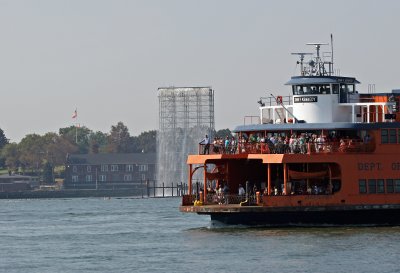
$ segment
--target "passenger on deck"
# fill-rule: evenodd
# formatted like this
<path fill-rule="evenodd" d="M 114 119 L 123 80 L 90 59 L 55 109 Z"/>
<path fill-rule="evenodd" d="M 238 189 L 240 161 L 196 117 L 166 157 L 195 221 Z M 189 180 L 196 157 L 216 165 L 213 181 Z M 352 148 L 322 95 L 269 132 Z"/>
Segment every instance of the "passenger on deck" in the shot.
<path fill-rule="evenodd" d="M 245 190 L 241 184 L 239 184 L 238 193 L 239 196 L 244 196 L 245 194 Z"/>
<path fill-rule="evenodd" d="M 205 134 L 205 138 L 198 144 L 204 145 L 203 155 L 204 154 L 209 154 L 210 141 L 207 134 L 206 136 Z"/>

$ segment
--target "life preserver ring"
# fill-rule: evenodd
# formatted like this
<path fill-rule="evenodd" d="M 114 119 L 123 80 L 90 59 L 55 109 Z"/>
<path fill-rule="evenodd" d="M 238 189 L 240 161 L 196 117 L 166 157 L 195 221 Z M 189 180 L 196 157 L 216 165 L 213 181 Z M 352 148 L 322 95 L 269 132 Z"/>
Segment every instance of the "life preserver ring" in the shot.
<path fill-rule="evenodd" d="M 282 104 L 282 96 L 277 96 L 276 100 L 278 104 Z"/>

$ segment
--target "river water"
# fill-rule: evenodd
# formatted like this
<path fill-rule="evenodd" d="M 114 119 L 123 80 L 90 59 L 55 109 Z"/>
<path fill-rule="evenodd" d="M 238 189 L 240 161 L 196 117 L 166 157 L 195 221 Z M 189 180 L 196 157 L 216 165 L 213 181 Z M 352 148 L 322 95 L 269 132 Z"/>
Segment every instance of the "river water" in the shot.
<path fill-rule="evenodd" d="M 0 200 L 0 272 L 183 272 L 320 272 L 335 272 L 390 273 L 400 272 L 400 227 L 326 228 L 267 228 L 215 227 L 211 225 L 209 217 L 182 213 L 178 209 L 180 198 L 161 198 L 143 199 L 121 198 L 89 198 L 81 199 Z"/>

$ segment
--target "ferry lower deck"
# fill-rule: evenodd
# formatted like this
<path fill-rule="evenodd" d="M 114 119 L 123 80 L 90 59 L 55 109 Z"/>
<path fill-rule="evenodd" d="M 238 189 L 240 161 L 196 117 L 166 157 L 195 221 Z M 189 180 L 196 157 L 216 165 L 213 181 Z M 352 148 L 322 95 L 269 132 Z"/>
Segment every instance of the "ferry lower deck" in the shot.
<path fill-rule="evenodd" d="M 232 225 L 265 226 L 329 226 L 342 225 L 349 226 L 353 225 L 382 226 L 391 226 L 400 225 L 400 205 L 353 205 L 331 206 L 307 206 L 285 207 L 251 206 L 242 206 L 238 204 L 222 204 L 224 205 L 180 206 L 180 211 L 185 212 L 195 212 L 201 215 L 210 215 L 212 220 L 223 224 Z"/>

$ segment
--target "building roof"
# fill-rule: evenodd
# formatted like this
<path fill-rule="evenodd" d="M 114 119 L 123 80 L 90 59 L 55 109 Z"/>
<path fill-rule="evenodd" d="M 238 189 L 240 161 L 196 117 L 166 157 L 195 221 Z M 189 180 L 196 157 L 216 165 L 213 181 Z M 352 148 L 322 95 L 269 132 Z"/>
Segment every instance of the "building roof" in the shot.
<path fill-rule="evenodd" d="M 87 165 L 110 164 L 156 164 L 157 158 L 156 153 L 102 153 L 98 154 L 72 154 L 68 156 L 67 164 L 81 164 Z"/>
<path fill-rule="evenodd" d="M 369 130 L 383 128 L 400 128 L 400 123 L 398 122 L 360 123 L 337 122 L 333 123 L 298 123 L 268 124 L 262 124 L 246 125 L 238 126 L 232 131 L 235 132 L 268 131 L 279 131 L 298 130 L 302 131 L 307 130 L 319 130 L 323 129 L 330 130 Z"/>
<path fill-rule="evenodd" d="M 319 84 L 328 84 L 345 83 L 353 84 L 357 84 L 361 83 L 354 78 L 350 77 L 329 76 L 295 76 L 290 78 L 292 79 L 288 81 L 285 85 L 298 85 Z"/>

